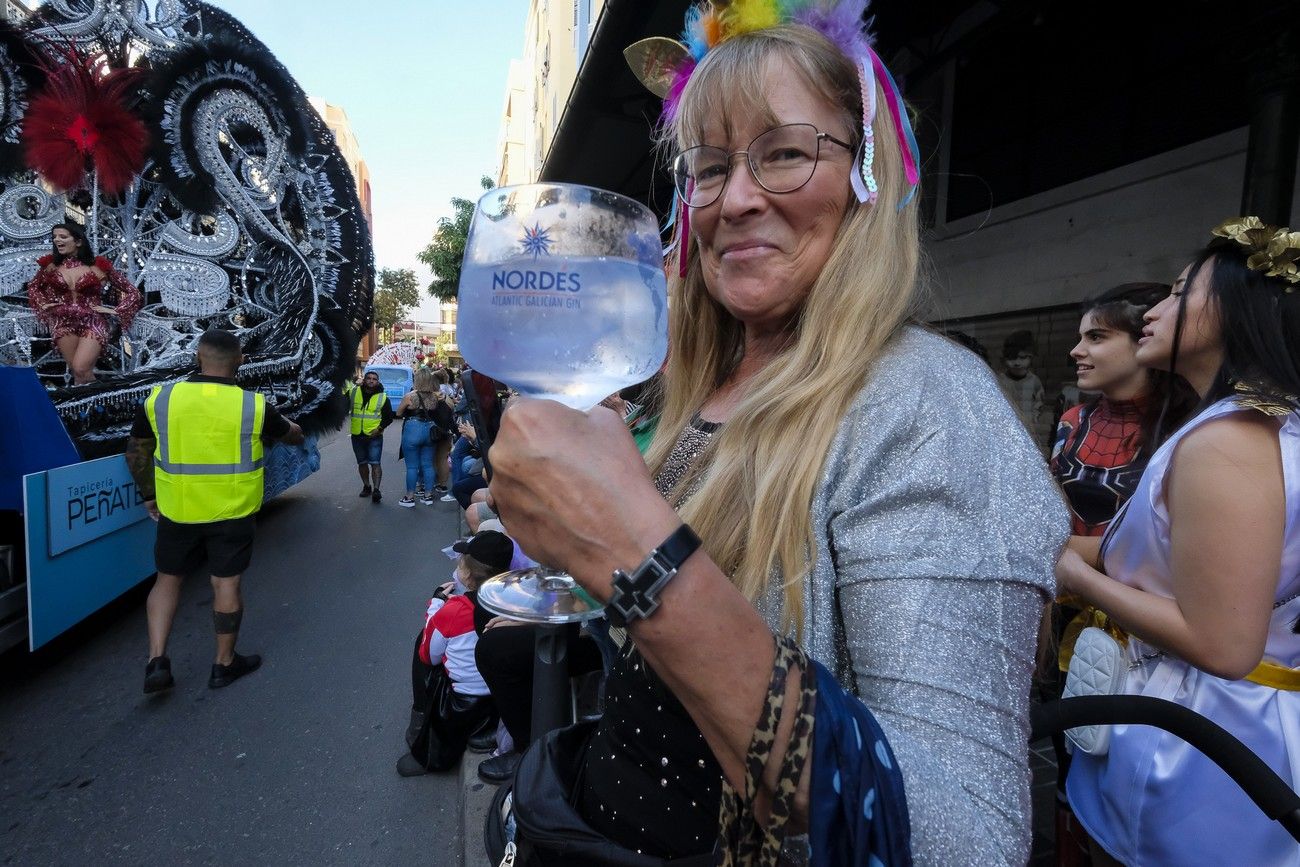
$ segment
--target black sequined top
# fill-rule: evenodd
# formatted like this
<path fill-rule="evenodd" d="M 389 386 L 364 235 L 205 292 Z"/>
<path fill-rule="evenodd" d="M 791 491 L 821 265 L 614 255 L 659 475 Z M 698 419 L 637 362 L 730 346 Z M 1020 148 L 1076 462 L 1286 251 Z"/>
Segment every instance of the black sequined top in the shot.
<path fill-rule="evenodd" d="M 717 839 L 721 786 L 721 768 L 690 716 L 628 640 L 607 678 L 605 711 L 589 743 L 586 769 L 578 794 L 577 808 L 591 827 L 621 845 L 663 859 L 711 852 Z M 654 484 L 665 498 L 708 444 L 718 425 L 694 419 L 683 432 Z"/>

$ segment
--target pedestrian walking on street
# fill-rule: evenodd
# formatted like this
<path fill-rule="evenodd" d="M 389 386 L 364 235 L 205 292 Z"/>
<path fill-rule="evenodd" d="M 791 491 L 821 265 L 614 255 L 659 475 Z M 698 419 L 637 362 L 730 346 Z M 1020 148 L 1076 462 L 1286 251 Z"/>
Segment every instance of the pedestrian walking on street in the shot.
<path fill-rule="evenodd" d="M 438 385 L 439 400 L 435 408 L 435 421 L 440 435 L 434 446 L 434 463 L 437 478 L 434 492 L 437 496 L 444 497 L 450 492 L 450 453 L 453 443 L 455 420 L 454 408 L 459 401 L 451 389 L 447 370 L 438 370 L 433 372 Z"/>
<path fill-rule="evenodd" d="M 406 463 L 406 495 L 398 502 L 401 507 L 414 507 L 417 500 L 431 506 L 435 502 L 434 495 L 446 492 L 445 486 L 425 490 L 418 480 L 422 474 L 426 484 L 432 484 L 435 476 L 434 466 L 436 443 L 446 439 L 446 428 L 438 425 L 437 408 L 441 407 L 449 419 L 451 414 L 437 390 L 437 382 L 433 371 L 423 368 L 415 372 L 413 390 L 406 394 L 398 406 L 395 417 L 402 419 L 402 456 Z"/>
<path fill-rule="evenodd" d="M 127 464 L 151 516 L 158 524 L 155 548 L 156 581 L 147 601 L 149 653 L 144 686 L 145 694 L 169 689 L 174 683 L 166 650 L 183 578 L 207 561 L 211 572 L 216 652 L 208 687 L 221 688 L 260 667 L 261 657 L 234 652 L 243 613 L 239 579 L 250 563 L 256 514 L 263 501 L 264 440 L 300 444 L 304 438 L 299 426 L 280 415 L 261 394 L 240 389 L 234 377 L 243 359 L 238 339 L 229 332 L 210 328 L 198 341 L 199 372 L 185 381 L 156 386 L 136 416 L 126 451 Z"/>
<path fill-rule="evenodd" d="M 377 373 L 370 371 L 365 373 L 360 385 L 350 385 L 345 392 L 350 406 L 350 426 L 352 448 L 357 461 L 359 474 L 363 483 L 359 496 L 370 497 L 375 504 L 382 500 L 380 488 L 382 477 L 381 462 L 384 430 L 391 424 L 394 417 L 391 406 Z"/>

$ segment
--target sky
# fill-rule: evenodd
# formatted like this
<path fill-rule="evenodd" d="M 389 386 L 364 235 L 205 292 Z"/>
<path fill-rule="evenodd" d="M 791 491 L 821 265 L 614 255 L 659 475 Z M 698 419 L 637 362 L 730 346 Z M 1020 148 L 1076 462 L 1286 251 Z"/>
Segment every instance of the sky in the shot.
<path fill-rule="evenodd" d="M 375 268 L 411 268 L 424 288 L 431 279 L 430 270 L 415 257 L 431 239 L 438 217 L 449 216 L 451 197 L 474 199 L 480 194 L 479 177 L 495 175 L 500 115 L 504 106 L 509 59 L 521 56 L 529 0 L 211 0 L 236 17 L 271 50 L 308 94 L 345 109 L 371 174 Z M 425 301 L 411 316 L 417 320 L 438 321 L 437 303 L 422 292 Z"/>

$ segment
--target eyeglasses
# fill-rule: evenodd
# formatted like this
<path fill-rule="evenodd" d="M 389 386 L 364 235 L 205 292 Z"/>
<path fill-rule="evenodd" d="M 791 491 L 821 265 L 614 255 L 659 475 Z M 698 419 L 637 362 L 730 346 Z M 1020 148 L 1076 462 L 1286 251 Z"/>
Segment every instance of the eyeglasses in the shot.
<path fill-rule="evenodd" d="M 793 123 L 772 128 L 753 139 L 747 149 L 733 152 L 707 145 L 691 147 L 678 154 L 672 165 L 674 184 L 678 194 L 689 208 L 701 208 L 713 204 L 719 197 L 729 177 L 734 156 L 743 154 L 754 179 L 763 189 L 776 194 L 794 192 L 806 184 L 812 177 L 819 160 L 820 142 L 826 140 L 852 151 L 852 145 L 819 130 L 813 124 Z"/>

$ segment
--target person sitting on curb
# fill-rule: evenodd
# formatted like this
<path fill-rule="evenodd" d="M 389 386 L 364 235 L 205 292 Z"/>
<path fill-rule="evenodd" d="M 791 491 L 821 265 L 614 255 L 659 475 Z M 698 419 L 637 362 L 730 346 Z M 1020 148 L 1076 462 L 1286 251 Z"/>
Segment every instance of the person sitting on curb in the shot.
<path fill-rule="evenodd" d="M 440 605 L 436 593 L 428 608 L 431 613 L 418 639 L 413 667 L 413 712 L 407 739 L 409 749 L 396 764 L 400 776 L 416 776 L 434 770 L 447 770 L 459 760 L 472 733 L 493 724 L 494 706 L 490 693 L 475 663 L 476 645 L 488 616 L 476 603 L 477 589 L 484 580 L 508 569 L 515 550 L 513 542 L 502 533 L 487 531 L 455 543 L 452 550 L 460 554 L 456 575 L 466 592 L 450 596 Z M 436 699 L 442 677 L 450 681 L 451 700 L 441 714 Z"/>

